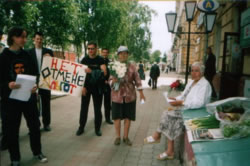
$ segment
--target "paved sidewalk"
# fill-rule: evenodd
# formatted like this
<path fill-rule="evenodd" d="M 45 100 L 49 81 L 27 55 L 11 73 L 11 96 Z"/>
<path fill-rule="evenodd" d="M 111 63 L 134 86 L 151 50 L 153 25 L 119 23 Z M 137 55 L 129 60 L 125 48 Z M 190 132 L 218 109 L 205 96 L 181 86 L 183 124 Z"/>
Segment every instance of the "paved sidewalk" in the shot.
<path fill-rule="evenodd" d="M 42 165 L 32 158 L 32 154 L 29 145 L 28 130 L 23 119 L 20 131 L 20 148 L 22 156 L 22 166 L 93 166 L 166 166 L 179 166 L 179 160 L 175 159 L 170 161 L 158 161 L 156 158 L 157 155 L 165 150 L 166 138 L 163 136 L 160 144 L 150 145 L 143 145 L 143 139 L 147 136 L 152 134 L 156 130 L 161 114 L 168 106 L 161 92 L 168 90 L 166 86 L 160 86 L 157 90 L 145 89 L 144 93 L 146 97 L 146 103 L 142 105 L 137 101 L 136 121 L 132 122 L 129 137 L 134 144 L 130 147 L 123 144 L 116 146 L 113 143 L 115 139 L 115 133 L 114 126 L 103 122 L 102 128 L 103 136 L 99 137 L 96 136 L 94 131 L 93 110 L 93 105 L 90 104 L 88 120 L 84 135 L 76 136 L 75 133 L 78 127 L 80 107 L 80 98 L 65 96 L 52 100 L 52 132 L 42 132 L 42 141 L 43 151 L 50 161 Z M 8 151 L 1 152 L 1 166 L 7 166 L 10 164 Z M 176 95 L 172 93 L 171 95 Z"/>

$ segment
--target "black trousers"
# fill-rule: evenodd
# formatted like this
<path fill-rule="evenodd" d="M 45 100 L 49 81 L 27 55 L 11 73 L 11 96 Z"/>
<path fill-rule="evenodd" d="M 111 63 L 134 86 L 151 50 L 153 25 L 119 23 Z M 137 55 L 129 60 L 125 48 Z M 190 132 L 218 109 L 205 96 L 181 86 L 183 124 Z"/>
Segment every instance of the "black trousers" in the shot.
<path fill-rule="evenodd" d="M 38 112 L 35 99 L 31 101 L 27 102 L 25 102 L 9 99 L 7 107 L 7 136 L 8 148 L 10 155 L 11 161 L 19 161 L 21 158 L 19 146 L 19 131 L 21 120 L 22 114 L 23 114 L 29 129 L 30 144 L 33 155 L 37 155 L 41 153 L 41 143 L 40 124 L 39 119 Z"/>
<path fill-rule="evenodd" d="M 42 120 L 44 127 L 49 126 L 51 122 L 51 108 L 50 110 L 51 104 L 51 92 L 50 90 L 40 89 L 39 90 L 39 94 L 41 98 L 42 106 Z"/>
<path fill-rule="evenodd" d="M 152 79 L 152 89 L 157 88 L 157 77 L 156 79 Z"/>
<path fill-rule="evenodd" d="M 95 120 L 94 118 L 95 126 L 95 131 L 99 131 L 101 129 L 102 119 L 102 114 L 101 110 L 103 94 L 100 94 L 98 90 L 98 88 L 90 90 L 87 90 L 86 96 L 82 96 L 81 104 L 80 119 L 79 123 L 81 128 L 85 128 L 86 122 L 87 122 L 89 106 L 90 101 L 90 97 L 92 96 L 94 107 L 94 112 Z"/>
<path fill-rule="evenodd" d="M 109 84 L 106 84 L 105 86 L 105 90 L 103 94 L 104 98 L 104 104 L 105 116 L 105 120 L 108 121 L 112 118 L 110 116 L 111 110 L 111 89 Z"/>
<path fill-rule="evenodd" d="M 7 139 L 6 135 L 7 129 L 6 124 L 7 126 L 6 122 L 7 123 L 6 115 L 7 111 L 6 113 L 6 107 L 7 103 L 2 100 L 0 102 L 0 107 L 1 123 L 1 135 L 2 133 L 1 142 L 1 149 L 3 145 L 4 146 L 7 146 Z"/>

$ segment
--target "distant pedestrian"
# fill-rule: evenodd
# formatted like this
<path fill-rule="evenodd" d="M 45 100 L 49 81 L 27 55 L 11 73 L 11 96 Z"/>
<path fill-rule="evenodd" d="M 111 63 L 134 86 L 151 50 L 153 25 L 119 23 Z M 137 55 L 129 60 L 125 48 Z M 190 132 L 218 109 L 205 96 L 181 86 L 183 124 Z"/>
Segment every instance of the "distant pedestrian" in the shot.
<path fill-rule="evenodd" d="M 140 61 L 139 66 L 138 72 L 141 80 L 145 80 L 144 66 L 145 65 L 141 62 L 143 61 Z"/>
<path fill-rule="evenodd" d="M 165 64 L 162 64 L 162 65 L 161 69 L 163 73 L 165 70 Z"/>
<path fill-rule="evenodd" d="M 124 120 L 124 129 L 123 142 L 131 147 L 132 143 L 128 137 L 131 123 L 131 120 L 135 122 L 136 116 L 135 118 L 136 112 L 136 90 L 135 88 L 136 86 L 140 96 L 140 100 L 145 100 L 145 97 L 143 93 L 141 81 L 138 73 L 136 69 L 136 66 L 128 62 L 128 48 L 125 46 L 120 46 L 118 49 L 118 60 L 122 63 L 126 63 L 127 65 L 127 71 L 124 77 L 120 82 L 119 89 L 117 90 L 114 89 L 114 84 L 119 80 L 113 76 L 112 75 L 110 81 L 112 88 L 113 86 L 111 95 L 112 101 L 112 120 L 113 118 L 115 124 L 116 138 L 114 143 L 115 145 L 119 145 L 121 141 L 121 133 L 120 135 L 121 127 L 121 120 L 125 119 Z"/>
<path fill-rule="evenodd" d="M 105 48 L 103 48 L 102 47 L 101 54 L 104 59 L 105 64 L 107 68 L 107 75 L 105 77 L 105 85 L 103 95 L 104 99 L 105 119 L 107 123 L 112 125 L 114 123 L 111 120 L 111 114 L 110 116 L 111 110 L 111 88 L 108 81 L 110 76 L 109 65 L 110 60 L 109 59 L 108 57 L 109 53 L 109 49 Z"/>
<path fill-rule="evenodd" d="M 81 63 L 89 67 L 84 71 L 87 73 L 82 93 L 81 107 L 79 125 L 80 123 L 80 125 L 76 133 L 77 137 L 84 133 L 84 129 L 87 121 L 88 116 L 89 106 L 91 96 L 92 96 L 94 108 L 94 113 L 95 117 L 94 121 L 95 125 L 95 132 L 97 136 L 102 136 L 101 128 L 102 120 L 102 114 L 101 109 L 102 103 L 103 91 L 105 84 L 105 79 L 104 77 L 106 76 L 107 72 L 106 66 L 104 60 L 101 56 L 97 55 L 97 43 L 93 42 L 88 42 L 87 47 L 88 51 L 88 55 L 87 55 L 82 59 Z"/>
<path fill-rule="evenodd" d="M 35 85 L 31 90 L 32 94 L 30 98 L 27 102 L 13 99 L 10 99 L 9 96 L 12 90 L 21 88 L 15 81 L 17 74 L 22 73 L 24 74 L 36 76 L 34 61 L 28 53 L 22 49 L 26 43 L 27 37 L 27 32 L 22 28 L 14 27 L 9 30 L 7 42 L 10 47 L 4 49 L 0 56 L 0 86 L 3 90 L 1 95 L 2 97 L 3 109 L 5 113 L 6 121 L 6 125 L 7 131 L 6 133 L 11 162 L 11 166 L 20 166 L 20 162 L 21 156 L 19 146 L 19 130 L 21 122 L 22 114 L 23 114 L 28 126 L 29 130 L 30 143 L 33 154 L 40 162 L 47 162 L 47 158 L 42 154 L 41 149 L 41 142 L 40 125 L 37 107 L 36 102 L 36 92 L 37 88 Z"/>
<path fill-rule="evenodd" d="M 150 73 L 150 77 L 152 80 L 152 89 L 157 89 L 157 82 L 158 78 L 160 75 L 160 71 L 159 67 L 156 62 L 155 62 L 151 68 Z"/>
<path fill-rule="evenodd" d="M 42 66 L 43 60 L 43 59 L 45 56 L 49 56 L 53 57 L 54 56 L 52 50 L 47 48 L 43 47 L 43 34 L 40 32 L 36 32 L 33 37 L 34 45 L 35 47 L 29 50 L 29 52 L 32 56 L 32 58 L 34 58 L 35 65 L 37 66 L 36 69 L 37 75 L 39 80 L 40 75 L 40 71 Z M 50 131 L 51 129 L 50 125 L 51 121 L 51 92 L 50 90 L 42 89 L 39 88 L 39 92 L 38 92 L 41 98 L 42 108 L 42 120 L 44 128 L 43 127 L 44 131 Z"/>
<path fill-rule="evenodd" d="M 207 49 L 207 56 L 208 56 L 206 61 L 205 64 L 205 70 L 204 75 L 205 77 L 209 82 L 212 88 L 212 97 L 216 97 L 216 93 L 214 89 L 214 87 L 212 83 L 213 77 L 215 76 L 216 72 L 216 58 L 212 51 L 212 49 L 213 48 L 209 47 Z"/>
<path fill-rule="evenodd" d="M 165 72 L 166 73 L 168 74 L 169 69 L 167 65 Z"/>

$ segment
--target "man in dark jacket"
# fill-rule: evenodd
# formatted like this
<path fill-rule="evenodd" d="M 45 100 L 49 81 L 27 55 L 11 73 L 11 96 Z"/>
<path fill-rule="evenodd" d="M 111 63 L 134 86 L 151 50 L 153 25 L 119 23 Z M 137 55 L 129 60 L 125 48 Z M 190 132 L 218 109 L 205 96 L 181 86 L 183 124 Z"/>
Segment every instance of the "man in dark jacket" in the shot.
<path fill-rule="evenodd" d="M 150 72 L 150 76 L 152 80 L 152 89 L 157 89 L 157 80 L 160 75 L 160 71 L 159 67 L 156 62 L 155 62 L 151 68 Z"/>
<path fill-rule="evenodd" d="M 108 57 L 109 53 L 109 50 L 106 48 L 102 48 L 101 54 L 104 59 L 105 64 L 107 68 L 107 75 L 105 77 L 105 89 L 103 93 L 104 101 L 105 117 L 107 123 L 112 125 L 114 123 L 111 120 L 110 116 L 111 108 L 111 88 L 108 82 L 110 75 L 109 69 L 108 66 L 110 61 Z"/>
<path fill-rule="evenodd" d="M 208 56 L 206 61 L 205 64 L 205 68 L 204 75 L 205 77 L 209 82 L 212 88 L 212 97 L 216 97 L 216 93 L 213 86 L 212 82 L 213 78 L 216 73 L 216 58 L 214 54 L 213 55 L 211 47 L 208 47 L 207 50 L 207 56 Z"/>
<path fill-rule="evenodd" d="M 35 48 L 30 49 L 29 52 L 33 57 L 35 64 L 36 62 L 37 69 L 36 67 L 38 78 L 39 79 L 40 72 L 44 56 L 52 56 L 53 58 L 53 53 L 51 49 L 45 48 L 43 46 L 43 34 L 40 32 L 36 32 L 33 39 Z M 51 130 L 50 126 L 51 120 L 51 104 L 50 100 L 51 96 L 51 91 L 49 90 L 43 89 L 39 89 L 39 94 L 41 98 L 42 106 L 42 120 L 44 128 L 44 131 L 49 131 Z"/>

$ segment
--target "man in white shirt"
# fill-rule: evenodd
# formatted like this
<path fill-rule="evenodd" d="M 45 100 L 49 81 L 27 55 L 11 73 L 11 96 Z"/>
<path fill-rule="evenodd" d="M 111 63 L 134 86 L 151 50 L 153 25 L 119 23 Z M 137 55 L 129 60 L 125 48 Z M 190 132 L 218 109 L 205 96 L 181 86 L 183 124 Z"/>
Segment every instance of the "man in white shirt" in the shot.
<path fill-rule="evenodd" d="M 37 67 L 37 71 L 38 79 L 39 77 L 44 55 L 45 56 L 54 56 L 52 50 L 47 48 L 44 48 L 43 45 L 43 34 L 40 32 L 36 32 L 33 39 L 35 48 L 30 49 L 29 52 L 33 57 L 34 61 L 34 64 L 35 62 Z M 51 130 L 50 126 L 51 118 L 50 104 L 51 92 L 50 90 L 40 89 L 39 90 L 39 95 L 41 96 L 42 106 L 42 120 L 44 128 L 44 131 L 49 131 Z"/>

